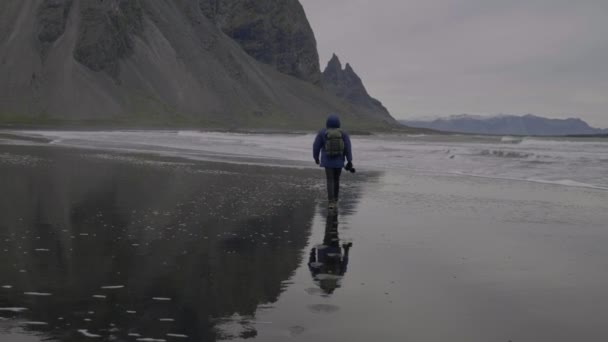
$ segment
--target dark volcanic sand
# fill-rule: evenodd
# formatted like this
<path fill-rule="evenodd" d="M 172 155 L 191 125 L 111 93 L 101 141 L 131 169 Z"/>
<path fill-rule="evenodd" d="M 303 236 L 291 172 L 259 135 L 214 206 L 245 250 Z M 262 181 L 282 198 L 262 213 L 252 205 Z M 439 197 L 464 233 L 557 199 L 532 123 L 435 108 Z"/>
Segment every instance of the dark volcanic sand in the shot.
<path fill-rule="evenodd" d="M 132 341 L 141 338 L 200 341 L 255 339 L 261 341 L 600 341 L 608 339 L 604 308 L 608 306 L 608 232 L 606 228 L 608 193 L 604 191 L 530 183 L 417 174 L 367 173 L 346 176 L 339 216 L 333 219 L 324 208 L 323 171 L 195 162 L 70 149 L 4 146 L 0 147 L 0 340 L 4 342 L 50 340 L 65 341 L 103 340 Z M 320 273 L 309 268 L 310 248 L 334 244 L 334 264 L 326 264 Z M 346 261 L 341 244 L 353 242 Z"/>

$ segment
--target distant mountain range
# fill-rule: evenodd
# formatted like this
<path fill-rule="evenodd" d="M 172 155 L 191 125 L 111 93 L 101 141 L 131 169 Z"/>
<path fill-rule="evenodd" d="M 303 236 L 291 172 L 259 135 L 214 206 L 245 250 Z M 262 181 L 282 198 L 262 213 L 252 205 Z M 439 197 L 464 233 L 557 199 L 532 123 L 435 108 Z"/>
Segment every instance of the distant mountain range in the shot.
<path fill-rule="evenodd" d="M 522 116 L 510 115 L 486 116 L 480 116 L 464 114 L 443 118 L 424 120 L 405 120 L 400 122 L 405 125 L 418 128 L 425 128 L 448 132 L 479 134 L 502 135 L 526 135 L 549 136 L 578 135 L 591 135 L 608 134 L 608 129 L 601 129 L 592 127 L 587 123 L 579 118 L 557 119 L 553 119 L 537 116 L 530 114 Z"/>

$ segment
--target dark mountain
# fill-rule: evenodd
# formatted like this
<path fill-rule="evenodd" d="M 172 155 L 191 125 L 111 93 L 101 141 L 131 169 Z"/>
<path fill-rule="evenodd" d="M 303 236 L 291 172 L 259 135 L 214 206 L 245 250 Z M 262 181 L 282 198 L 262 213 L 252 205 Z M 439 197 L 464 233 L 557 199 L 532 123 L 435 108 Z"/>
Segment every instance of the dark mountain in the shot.
<path fill-rule="evenodd" d="M 222 31 L 240 44 L 247 53 L 259 61 L 272 66 L 281 72 L 288 74 L 315 84 L 321 84 L 321 75 L 315 37 L 301 5 L 297 0 L 200 0 L 200 6 L 203 11 Z"/>
<path fill-rule="evenodd" d="M 337 112 L 355 126 L 368 129 L 395 127 L 397 122 L 386 112 L 338 97 L 321 87 L 315 39 L 299 1 L 168 0 L 2 0 L 0 4 L 0 123 L 21 124 L 151 126 L 189 126 L 235 128 L 267 128 L 300 129 L 316 127 L 329 112 Z"/>
<path fill-rule="evenodd" d="M 584 121 L 578 118 L 560 119 L 550 119 L 529 114 L 524 116 L 504 115 L 489 117 L 466 115 L 459 115 L 427 121 L 414 121 L 406 120 L 401 122 L 407 126 L 421 128 L 428 128 L 441 131 L 478 134 L 509 135 L 534 135 L 545 136 L 568 135 L 588 135 L 608 133 L 608 130 L 604 130 L 591 127 Z"/>
<path fill-rule="evenodd" d="M 334 54 L 328 64 L 323 73 L 323 84 L 326 90 L 356 106 L 365 108 L 376 113 L 381 117 L 389 117 L 390 115 L 387 109 L 383 106 L 381 102 L 375 99 L 369 95 L 360 77 L 356 73 L 348 62 L 343 69 L 339 58 Z"/>

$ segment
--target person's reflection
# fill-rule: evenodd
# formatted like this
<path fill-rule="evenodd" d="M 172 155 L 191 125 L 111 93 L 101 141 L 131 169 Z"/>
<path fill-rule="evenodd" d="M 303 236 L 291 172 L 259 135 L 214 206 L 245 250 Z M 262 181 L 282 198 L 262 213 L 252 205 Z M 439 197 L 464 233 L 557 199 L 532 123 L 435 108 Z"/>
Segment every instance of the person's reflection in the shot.
<path fill-rule="evenodd" d="M 311 250 L 308 266 L 315 282 L 326 294 L 332 294 L 336 288 L 341 287 L 341 281 L 346 272 L 349 259 L 349 251 L 353 243 L 345 243 L 340 246 L 340 242 L 338 230 L 338 216 L 336 211 L 328 211 L 326 226 L 323 244 L 318 245 Z"/>

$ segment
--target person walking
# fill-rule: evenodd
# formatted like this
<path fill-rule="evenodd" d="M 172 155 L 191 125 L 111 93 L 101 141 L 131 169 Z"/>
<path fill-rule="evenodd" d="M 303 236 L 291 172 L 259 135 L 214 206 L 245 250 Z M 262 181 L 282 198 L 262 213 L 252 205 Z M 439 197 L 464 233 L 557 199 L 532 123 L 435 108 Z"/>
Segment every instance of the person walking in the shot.
<path fill-rule="evenodd" d="M 352 145 L 348 134 L 342 130 L 340 120 L 337 115 L 330 115 L 327 119 L 326 124 L 326 128 L 319 131 L 313 145 L 313 158 L 318 166 L 325 168 L 327 183 L 328 205 L 329 209 L 336 209 L 339 196 L 340 178 L 343 168 L 351 172 L 354 172 L 352 161 Z M 345 167 L 345 160 L 347 163 Z"/>

